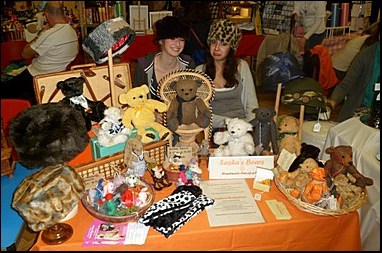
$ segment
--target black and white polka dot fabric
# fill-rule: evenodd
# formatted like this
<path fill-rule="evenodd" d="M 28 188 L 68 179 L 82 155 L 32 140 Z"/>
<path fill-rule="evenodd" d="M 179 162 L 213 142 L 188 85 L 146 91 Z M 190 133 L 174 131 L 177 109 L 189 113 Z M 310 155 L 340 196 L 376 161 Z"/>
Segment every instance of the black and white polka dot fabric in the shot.
<path fill-rule="evenodd" d="M 202 194 L 202 190 L 197 186 L 179 186 L 172 194 L 150 206 L 143 216 L 138 221 L 144 224 L 151 226 L 156 230 L 161 233 L 167 238 L 169 237 L 177 230 L 198 214 L 205 209 L 205 207 L 213 204 L 214 200 Z"/>

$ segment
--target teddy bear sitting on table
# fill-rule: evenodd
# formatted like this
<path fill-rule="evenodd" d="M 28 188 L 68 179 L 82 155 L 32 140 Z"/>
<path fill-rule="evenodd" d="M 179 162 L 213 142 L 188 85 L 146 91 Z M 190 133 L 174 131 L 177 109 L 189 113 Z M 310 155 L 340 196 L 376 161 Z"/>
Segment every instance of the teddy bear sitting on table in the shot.
<path fill-rule="evenodd" d="M 65 97 L 59 102 L 71 105 L 75 108 L 80 111 L 86 123 L 86 127 L 87 131 L 90 131 L 92 126 L 92 121 L 96 122 L 100 122 L 104 117 L 104 112 L 107 107 L 102 101 L 92 101 L 86 98 L 83 94 L 83 87 L 86 80 L 82 77 L 71 77 L 63 81 L 59 81 L 56 87 L 61 90 L 62 93 Z"/>
<path fill-rule="evenodd" d="M 168 140 L 170 137 L 170 130 L 162 125 L 155 121 L 155 109 L 159 112 L 163 112 L 167 111 L 167 106 L 165 103 L 152 99 L 148 99 L 149 89 L 147 85 L 143 85 L 131 89 L 126 92 L 119 95 L 119 100 L 121 104 L 125 104 L 129 106 L 125 111 L 122 118 L 122 123 L 128 128 L 133 131 L 134 126 L 137 130 L 137 134 L 142 136 L 142 143 L 148 143 L 154 141 L 156 138 L 154 134 L 149 129 L 151 128 L 158 132 L 160 139 L 164 140 Z"/>

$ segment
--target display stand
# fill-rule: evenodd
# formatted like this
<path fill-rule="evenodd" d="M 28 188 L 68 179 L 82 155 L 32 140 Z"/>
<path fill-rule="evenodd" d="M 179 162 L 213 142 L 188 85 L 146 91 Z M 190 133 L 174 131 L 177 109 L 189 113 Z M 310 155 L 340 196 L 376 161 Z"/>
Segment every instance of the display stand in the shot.
<path fill-rule="evenodd" d="M 281 95 L 282 83 L 278 83 L 276 96 L 275 105 L 275 114 L 274 118 L 275 122 L 276 120 L 279 115 L 278 116 L 280 101 Z M 304 105 L 300 105 L 299 123 L 300 125 L 298 136 L 301 141 L 303 128 L 304 118 L 305 107 Z"/>

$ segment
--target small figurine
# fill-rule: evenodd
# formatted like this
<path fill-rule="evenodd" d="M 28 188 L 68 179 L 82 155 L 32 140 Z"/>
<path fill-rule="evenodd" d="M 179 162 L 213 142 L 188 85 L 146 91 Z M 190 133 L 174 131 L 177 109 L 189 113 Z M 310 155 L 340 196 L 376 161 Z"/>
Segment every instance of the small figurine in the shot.
<path fill-rule="evenodd" d="M 141 207 L 145 206 L 148 198 L 148 189 L 149 188 L 145 187 L 143 188 L 142 188 L 137 197 L 135 201 L 135 205 L 139 207 Z"/>
<path fill-rule="evenodd" d="M 154 184 L 153 185 L 154 189 L 159 191 L 166 187 L 168 187 L 172 185 L 172 184 L 173 183 L 169 182 L 167 173 L 165 172 L 163 168 L 158 166 L 156 162 L 152 162 L 154 163 L 148 163 L 148 169 L 153 179 Z"/>
<path fill-rule="evenodd" d="M 199 166 L 197 162 L 194 158 L 192 158 L 189 165 L 188 164 L 188 169 L 191 173 L 192 171 L 192 180 L 194 185 L 200 185 L 202 171 Z"/>
<path fill-rule="evenodd" d="M 135 174 L 127 174 L 125 180 L 125 181 L 128 185 L 130 187 L 135 187 L 140 181 L 139 176 Z"/>
<path fill-rule="evenodd" d="M 208 157 L 210 155 L 209 148 L 210 148 L 209 145 L 209 140 L 205 139 L 203 139 L 200 144 L 198 152 L 199 156 L 204 157 Z"/>
<path fill-rule="evenodd" d="M 130 189 L 126 189 L 121 196 L 122 200 L 126 207 L 132 207 L 133 205 L 133 194 L 131 190 Z"/>
<path fill-rule="evenodd" d="M 104 181 L 107 183 L 104 183 L 103 188 L 103 196 L 106 200 L 110 200 L 113 196 L 114 190 L 115 190 L 114 183 L 111 181 Z"/>
<path fill-rule="evenodd" d="M 132 138 L 127 141 L 126 144 L 124 152 L 124 163 L 127 169 L 127 170 L 130 174 L 132 173 L 136 174 L 140 177 L 143 177 L 145 173 L 146 169 L 146 163 L 156 161 L 152 158 L 151 158 L 145 153 L 144 148 L 142 141 L 141 142 L 142 138 L 139 134 L 134 138 Z"/>
<path fill-rule="evenodd" d="M 193 185 L 192 179 L 193 173 L 192 175 L 192 171 L 188 170 L 184 164 L 180 165 L 180 170 L 179 177 L 184 185 Z"/>
<path fill-rule="evenodd" d="M 106 202 L 106 207 L 107 215 L 113 216 L 117 216 L 117 208 L 118 204 L 114 201 L 110 200 Z"/>

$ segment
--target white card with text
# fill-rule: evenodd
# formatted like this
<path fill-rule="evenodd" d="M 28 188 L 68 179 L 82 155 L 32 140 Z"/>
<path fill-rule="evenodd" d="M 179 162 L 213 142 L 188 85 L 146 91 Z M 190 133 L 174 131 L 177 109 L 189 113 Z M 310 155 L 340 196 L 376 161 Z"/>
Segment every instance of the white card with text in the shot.
<path fill-rule="evenodd" d="M 233 156 L 227 157 L 209 157 L 209 163 L 208 167 L 209 173 L 209 179 L 227 179 L 250 178 L 255 178 L 257 168 L 261 168 L 272 169 L 274 166 L 274 156 L 239 156 L 241 157 Z"/>

